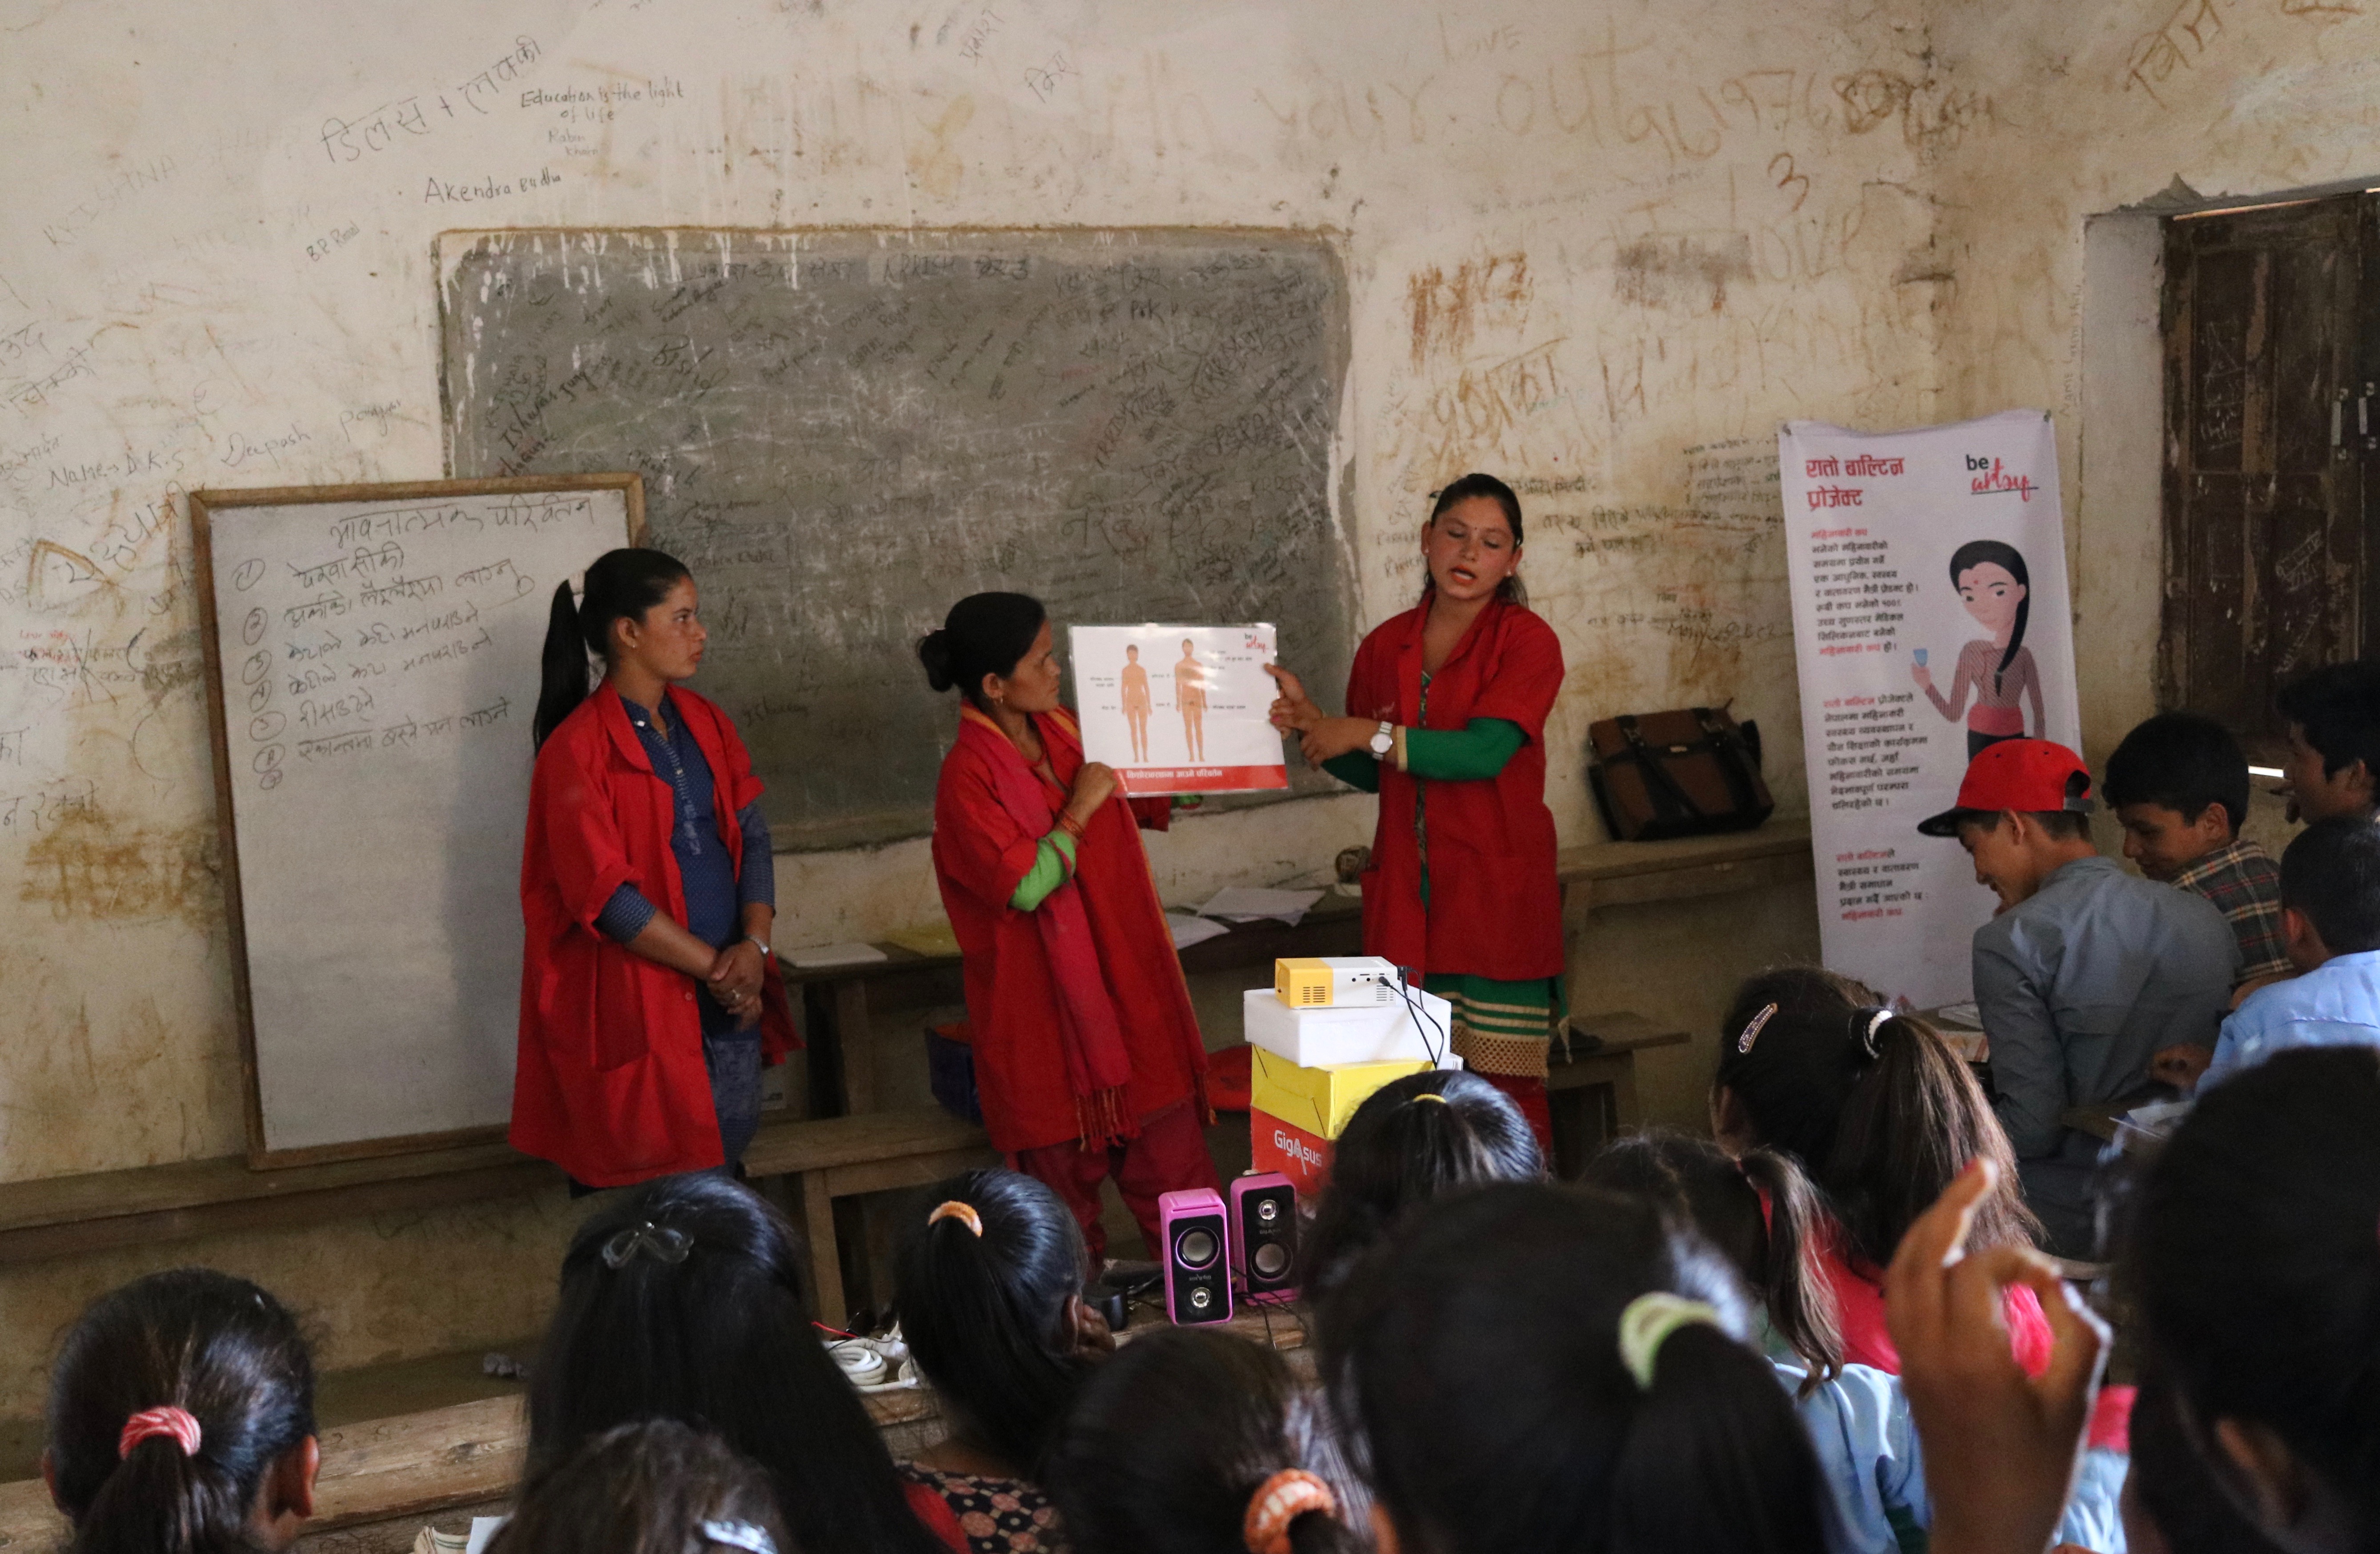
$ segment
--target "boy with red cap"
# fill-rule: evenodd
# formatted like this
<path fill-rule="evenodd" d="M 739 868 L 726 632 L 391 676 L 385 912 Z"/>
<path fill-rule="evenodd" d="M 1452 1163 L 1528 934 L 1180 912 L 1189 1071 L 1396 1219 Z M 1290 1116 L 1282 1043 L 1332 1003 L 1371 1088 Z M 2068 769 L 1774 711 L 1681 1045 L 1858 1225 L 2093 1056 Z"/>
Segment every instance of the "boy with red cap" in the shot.
<path fill-rule="evenodd" d="M 2075 753 L 2048 740 L 2010 739 L 1987 747 L 1970 763 L 1954 807 L 1920 823 L 1924 834 L 1957 838 L 1973 858 L 1976 879 L 1999 895 L 1998 912 L 1973 938 L 1973 984 L 1990 1050 L 1995 1109 L 2014 1147 L 2026 1198 L 2048 1230 L 2052 1252 L 2080 1258 L 2095 1252 L 2088 1184 L 2100 1147 L 2095 1137 L 2064 1125 L 2066 1111 L 2148 1099 L 2159 1090 L 2147 1077 L 2153 1055 L 2176 1043 L 2213 1049 L 2240 960 L 2238 944 L 2220 912 L 2203 898 L 2134 876 L 2098 854 L 2089 832 L 2091 776 Z"/>

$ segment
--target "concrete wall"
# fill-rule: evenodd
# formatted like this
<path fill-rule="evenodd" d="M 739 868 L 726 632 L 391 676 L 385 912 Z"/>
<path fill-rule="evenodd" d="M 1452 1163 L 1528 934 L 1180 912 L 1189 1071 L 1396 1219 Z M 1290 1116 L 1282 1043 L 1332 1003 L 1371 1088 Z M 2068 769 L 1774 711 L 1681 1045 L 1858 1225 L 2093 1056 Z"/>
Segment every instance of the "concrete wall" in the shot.
<path fill-rule="evenodd" d="M 1710 474 L 1731 439 L 1755 452 L 1786 417 L 1895 427 L 2012 403 L 2048 403 L 2072 433 L 2082 218 L 2162 185 L 2177 153 L 2208 184 L 2301 181 L 2353 157 L 2293 150 L 2252 68 L 2273 53 L 2344 103 L 2347 30 L 2238 14 L 2236 55 L 2192 66 L 2203 95 L 2162 109 L 2119 89 L 2126 29 L 2033 0 L 1930 18 L 1921 4 L 1307 1 L 1193 6 L 1136 0 L 428 1 L 401 6 L 5 0 L 0 88 L 11 197 L 0 253 L 0 972 L 13 1019 L 0 1055 L 0 1177 L 25 1178 L 225 1154 L 242 1147 L 240 1093 L 183 490 L 424 478 L 440 474 L 431 242 L 442 228 L 500 225 L 1235 225 L 1342 232 L 1353 289 L 1354 349 L 1341 452 L 1367 624 L 1414 597 L 1423 493 L 1466 467 L 1500 470 L 1526 493 L 1529 588 L 1570 655 L 1550 795 L 1567 841 L 1594 839 L 1578 753 L 1589 717 L 1732 696 L 1769 734 L 1769 773 L 1789 812 L 1804 806 L 1778 515 Z M 0 1413 L 30 1408 L 51 1337 L 88 1293 L 139 1269 L 194 1257 L 249 1271 L 318 1316 L 332 1366 L 511 1336 L 540 1311 L 569 1210 L 542 1202 L 300 1236 L 254 1237 L 0 1271 Z M 1816 943 L 1810 902 L 1773 893 L 1598 918 L 1585 954 L 1602 1002 L 1694 1023 L 1705 1046 L 1655 1062 L 1647 1088 L 1675 1120 L 1697 1116 L 1714 1007 L 1738 972 Z M 1370 829 L 1369 801 L 1350 797 L 1190 821 L 1151 848 L 1168 899 L 1308 875 Z M 934 916 L 923 844 L 780 860 L 784 945 L 877 933 Z M 595 114 L 527 95 L 623 88 Z M 390 123 L 349 159 L 326 124 Z M 535 55 L 499 92 L 477 84 L 497 59 Z M 2084 151 L 2066 105 L 2120 134 Z"/>

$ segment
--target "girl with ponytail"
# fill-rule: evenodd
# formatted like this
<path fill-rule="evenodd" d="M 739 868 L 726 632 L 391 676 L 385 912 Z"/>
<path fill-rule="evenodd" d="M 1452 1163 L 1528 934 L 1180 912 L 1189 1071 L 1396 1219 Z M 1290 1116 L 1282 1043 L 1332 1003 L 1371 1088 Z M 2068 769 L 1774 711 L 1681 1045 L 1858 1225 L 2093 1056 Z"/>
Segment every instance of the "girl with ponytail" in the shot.
<path fill-rule="evenodd" d="M 1322 1365 L 1339 1416 L 1359 1428 L 1379 1554 L 1819 1554 L 1825 1549 L 1824 1489 L 1808 1435 L 1769 1363 L 1750 1342 L 1754 1310 L 1732 1267 L 1693 1232 L 1639 1200 L 1597 1190 L 1498 1184 L 1432 1203 L 1360 1264 L 1319 1312 Z"/>
<path fill-rule="evenodd" d="M 1884 1322 L 1881 1277 L 1905 1231 L 1972 1159 L 1989 1159 L 2001 1167 L 1999 1184 L 1977 1209 L 1972 1240 L 1976 1246 L 2033 1245 L 2040 1227 L 2017 1192 L 2013 1151 L 1986 1099 L 1968 1067 L 1928 1024 L 1885 1007 L 1870 989 L 1821 968 L 1793 965 L 1764 972 L 1742 984 L 1726 1017 L 1711 1100 L 1713 1135 L 1733 1154 L 1765 1147 L 1796 1159 L 1822 1193 L 1828 1215 L 1815 1241 L 1838 1308 L 1845 1360 L 1898 1374 L 1899 1361 Z M 2011 1286 L 2005 1313 L 2017 1358 L 2036 1374 L 2048 1362 L 2050 1329 L 2031 1290 Z"/>
<path fill-rule="evenodd" d="M 759 1070 L 797 1044 L 769 942 L 774 914 L 773 860 L 750 756 L 728 715 L 683 684 L 698 670 L 706 643 L 694 580 L 677 560 L 653 549 L 618 549 L 587 567 L 582 598 L 565 581 L 554 593 L 544 650 L 522 888 L 526 935 L 511 1143 L 562 1166 L 578 1189 L 622 1185 L 688 1169 L 736 1168 L 759 1120 Z"/>
<path fill-rule="evenodd" d="M 1092 1366 L 1115 1350 L 1106 1321 L 1080 1294 L 1089 1275 L 1086 1247 L 1070 1209 L 1046 1184 L 1015 1172 L 975 1170 L 926 1189 L 894 1251 L 895 1298 L 904 1337 L 949 1422 L 946 1439 L 902 1468 L 909 1477 L 943 1497 L 978 1554 L 1025 1554 L 1062 1547 L 1051 1502 L 1038 1482 L 1047 1449 Z"/>
<path fill-rule="evenodd" d="M 961 951 L 974 1068 L 990 1139 L 1016 1169 L 1048 1184 L 1072 1209 L 1094 1260 L 1106 1255 L 1099 1185 L 1111 1174 L 1151 1249 L 1161 1245 L 1158 1199 L 1164 1192 L 1219 1186 L 1204 1137 L 1206 1050 L 1137 829 L 1168 829 L 1170 798 L 1125 799 L 1113 770 L 1085 758 L 1076 719 L 1062 704 L 1052 624 L 1039 601 L 1024 594 L 987 591 L 959 601 L 917 650 L 931 688 L 960 693 L 956 733 L 939 773 L 931 854 L 941 897 Z"/>
<path fill-rule="evenodd" d="M 1354 1554 L 1365 1548 L 1366 1499 L 1349 1469 L 1322 1399 L 1296 1378 L 1279 1352 L 1210 1328 L 1166 1328 L 1133 1340 L 1088 1382 L 1057 1441 L 1048 1467 L 1050 1482 L 1076 1554 Z"/>
<path fill-rule="evenodd" d="M 1300 1244 L 1301 1286 L 1310 1299 L 1320 1299 L 1343 1280 L 1351 1267 L 1408 1211 L 1446 1193 L 1486 1183 L 1541 1181 L 1547 1167 L 1528 1123 L 1513 1101 L 1493 1083 L 1462 1069 L 1409 1074 L 1382 1087 L 1357 1107 L 1334 1145 L 1327 1183 Z"/>
<path fill-rule="evenodd" d="M 248 1281 L 207 1269 L 187 1269 L 150 1275 L 99 1299 L 75 1323 L 53 1372 L 42 1471 L 57 1508 L 74 1526 L 74 1554 L 249 1554 L 288 1548 L 313 1510 L 319 1451 L 313 1415 L 313 1364 L 293 1317 L 270 1294 Z"/>

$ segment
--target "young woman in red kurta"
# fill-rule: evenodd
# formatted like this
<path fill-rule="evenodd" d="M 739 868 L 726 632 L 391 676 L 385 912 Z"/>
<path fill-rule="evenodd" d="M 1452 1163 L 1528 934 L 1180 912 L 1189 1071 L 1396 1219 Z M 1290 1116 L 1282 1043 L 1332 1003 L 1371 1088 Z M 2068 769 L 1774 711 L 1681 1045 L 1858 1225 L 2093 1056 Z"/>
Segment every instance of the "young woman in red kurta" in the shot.
<path fill-rule="evenodd" d="M 727 714 L 681 684 L 698 670 L 705 643 L 693 581 L 681 563 L 655 550 L 613 550 L 587 568 L 583 603 L 559 585 L 549 625 L 521 886 L 526 932 L 511 1143 L 557 1163 L 583 1188 L 623 1185 L 664 1174 L 735 1165 L 759 1121 L 759 1069 L 798 1043 L 768 942 L 774 909 L 768 837 L 750 758 Z M 590 652 L 606 662 L 603 685 L 588 693 Z"/>
<path fill-rule="evenodd" d="M 1377 627 L 1358 648 L 1342 718 L 1325 716 L 1293 673 L 1272 669 L 1282 693 L 1271 709 L 1275 725 L 1299 734 L 1305 759 L 1381 796 L 1371 866 L 1364 877 L 1365 950 L 1406 968 L 1453 1004 L 1452 1048 L 1471 1068 L 1514 1097 L 1549 1154 L 1550 1123 L 1544 1079 L 1564 962 L 1553 819 L 1544 801 L 1544 729 L 1565 672 L 1555 631 L 1525 606 L 1516 573 L 1522 552 L 1523 520 L 1516 493 L 1495 477 L 1471 473 L 1439 492 L 1420 539 L 1429 577 L 1421 604 Z"/>
<path fill-rule="evenodd" d="M 1095 1258 L 1105 1253 L 1098 1187 L 1111 1172 L 1151 1249 L 1160 1246 L 1156 1200 L 1162 1192 L 1219 1185 L 1203 1135 L 1205 1050 L 1135 823 L 1163 830 L 1171 805 L 1123 799 L 1112 770 L 1085 759 L 1075 718 L 1059 704 L 1060 674 L 1043 606 L 1023 594 L 981 593 L 960 601 L 917 650 L 935 690 L 961 689 L 960 729 L 940 773 L 932 854 L 941 897 L 961 949 L 976 1075 L 987 1130 L 1014 1167 L 1051 1185 L 1075 1212 Z"/>

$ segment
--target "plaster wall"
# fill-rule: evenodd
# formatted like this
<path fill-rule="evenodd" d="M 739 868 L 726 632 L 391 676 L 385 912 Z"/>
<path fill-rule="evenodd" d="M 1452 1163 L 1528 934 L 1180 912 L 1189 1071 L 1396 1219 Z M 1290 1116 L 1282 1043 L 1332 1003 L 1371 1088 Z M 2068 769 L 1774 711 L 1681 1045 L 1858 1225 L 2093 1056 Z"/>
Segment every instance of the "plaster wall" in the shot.
<path fill-rule="evenodd" d="M 1788 417 L 1897 427 L 2021 400 L 2069 410 L 2079 216 L 2164 181 L 2155 152 L 2216 116 L 2202 104 L 2170 126 L 2105 80 L 2122 42 L 2034 0 L 2041 34 L 2087 56 L 2093 109 L 2131 125 L 2123 166 L 2084 176 L 2049 106 L 2072 91 L 2033 47 L 2001 58 L 1978 6 L 1954 72 L 1931 55 L 1921 4 L 1325 1 L 1183 6 L 1141 0 L 508 0 L 385 6 L 0 0 L 0 154 L 9 184 L 0 261 L 0 974 L 13 1018 L 0 1050 L 0 1177 L 21 1179 L 233 1153 L 244 1141 L 185 490 L 425 478 L 441 473 L 431 242 L 441 229 L 504 225 L 1227 225 L 1329 229 L 1348 258 L 1354 344 L 1337 463 L 1366 625 L 1414 598 L 1424 493 L 1467 467 L 1497 469 L 1523 490 L 1530 518 L 1525 574 L 1572 665 L 1552 728 L 1552 802 L 1566 842 L 1596 838 L 1578 752 L 1590 717 L 1730 698 L 1763 722 L 1785 811 L 1805 807 L 1778 513 L 1711 473 L 1736 438 L 1754 455 Z M 249 1271 L 317 1316 L 332 1367 L 505 1337 L 534 1324 L 570 1211 L 543 1201 L 304 1235 L 244 1237 L 0 1271 L 0 1412 L 26 1412 L 55 1331 L 88 1293 L 145 1267 L 200 1259 Z M 1766 957 L 1815 950 L 1811 903 L 1779 892 L 1597 921 L 1584 947 L 1613 1004 L 1709 1023 L 1708 989 Z M 1166 898 L 1311 876 L 1371 828 L 1369 800 L 1345 797 L 1192 819 L 1150 845 Z M 924 844 L 780 859 L 783 945 L 875 935 L 935 916 Z M 2267 136 L 2217 155 L 2203 176 L 2268 180 L 2288 160 Z M 1699 1113 L 1697 1057 L 1651 1087 L 1678 1122 Z M 2345 35 L 2269 24 L 2274 47 Z M 1937 332 L 1961 346 L 1937 372 Z"/>

